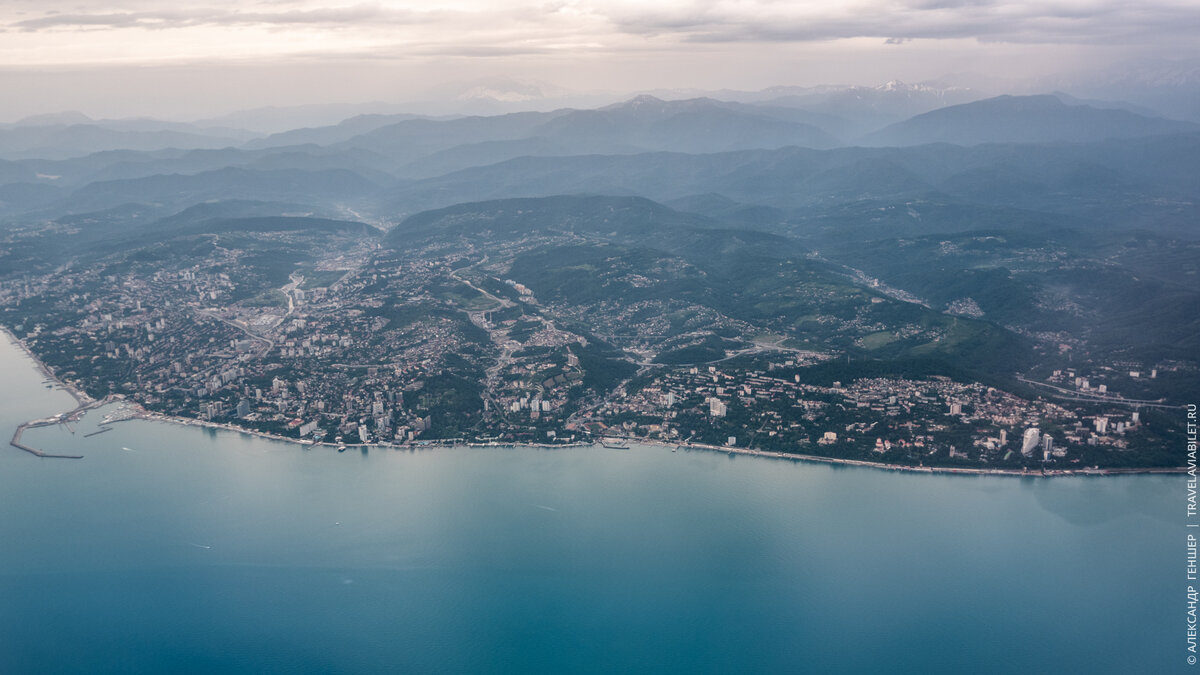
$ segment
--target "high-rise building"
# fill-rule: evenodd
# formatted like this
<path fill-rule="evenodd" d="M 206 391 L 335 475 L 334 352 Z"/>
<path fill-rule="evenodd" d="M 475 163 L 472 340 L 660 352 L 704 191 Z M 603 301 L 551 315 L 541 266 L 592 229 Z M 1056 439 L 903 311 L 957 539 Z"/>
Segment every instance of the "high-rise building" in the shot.
<path fill-rule="evenodd" d="M 1032 427 L 1027 429 L 1024 433 L 1021 451 L 1023 455 L 1030 456 L 1032 451 L 1038 447 L 1040 436 L 1040 434 L 1037 428 Z"/>
<path fill-rule="evenodd" d="M 720 400 L 716 398 L 709 398 L 710 414 L 715 417 L 725 416 L 727 411 L 726 405 Z"/>

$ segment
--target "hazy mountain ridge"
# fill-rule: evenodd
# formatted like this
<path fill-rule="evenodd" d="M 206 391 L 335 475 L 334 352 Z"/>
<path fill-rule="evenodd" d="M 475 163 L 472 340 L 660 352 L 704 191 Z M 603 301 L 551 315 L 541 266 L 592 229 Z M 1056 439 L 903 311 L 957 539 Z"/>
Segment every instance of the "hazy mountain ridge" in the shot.
<path fill-rule="evenodd" d="M 158 124 L 146 123 L 147 129 L 129 128 L 114 128 L 95 123 L 41 126 L 22 125 L 0 130 L 0 157 L 12 159 L 66 159 L 108 150 L 133 150 L 150 151 L 171 148 L 218 148 L 238 146 L 246 140 L 248 134 L 207 133 L 202 130 L 184 126 L 185 130 L 157 128 Z"/>
<path fill-rule="evenodd" d="M 393 115 L 360 116 L 331 127 L 304 129 L 252 142 L 240 148 L 108 150 L 70 159 L 25 159 L 0 165 L 0 183 L 43 183 L 73 191 L 95 181 L 145 178 L 156 174 L 195 174 L 229 167 L 266 170 L 350 170 L 384 186 L 410 179 L 453 180 L 453 174 L 523 157 L 568 157 L 581 155 L 627 155 L 650 151 L 683 152 L 697 157 L 698 168 L 708 162 L 700 156 L 713 153 L 791 147 L 831 149 L 841 143 L 821 125 L 845 132 L 847 120 L 789 108 L 732 103 L 703 98 L 669 101 L 646 96 L 596 110 L 558 110 L 455 119 L 404 118 L 397 123 Z M 962 143 L 1014 136 L 1008 142 L 1050 139 L 1058 143 L 1071 138 L 1098 142 L 1098 137 L 1173 133 L 1198 127 L 1114 109 L 1067 105 L 1052 97 L 1002 97 L 933 111 L 874 135 L 876 145 L 891 133 L 894 143 L 911 144 L 944 137 Z M 980 150 L 983 161 L 967 170 L 960 183 L 944 184 L 946 177 L 915 170 L 915 176 L 901 179 L 897 169 L 864 165 L 863 186 L 829 184 L 829 199 L 851 198 L 857 192 L 866 198 L 880 196 L 888 183 L 901 187 L 895 194 L 914 193 L 920 182 L 972 198 L 979 192 L 968 171 L 986 171 L 994 151 Z M 727 196 L 754 203 L 728 185 L 700 185 L 674 193 L 645 193 L 666 200 L 700 192 L 730 192 Z M 5 207 L 8 214 L 51 198 L 46 188 L 10 188 L 10 191 L 39 195 L 33 200 L 13 200 Z M 597 191 L 619 193 L 630 190 L 619 179 L 604 177 Z M 814 198 L 823 181 L 837 183 L 836 175 L 798 186 L 799 192 Z M 911 160 L 893 159 L 904 170 L 913 171 Z M 540 190 L 541 194 L 587 190 L 586 186 L 566 190 Z M 867 172 L 885 180 L 874 186 L 866 179 Z M 1103 120 L 1104 124 L 1080 124 L 1080 118 Z M 1061 148 L 1065 157 L 1078 154 L 1074 148 Z M 468 200 L 502 193 L 464 195 Z M 1036 119 L 1047 115 L 1055 119 L 1040 125 Z M 1013 165 L 1018 172 L 1028 171 L 1017 159 Z M 997 117 L 1009 120 L 1008 126 L 995 123 Z M 764 178 L 779 185 L 781 176 Z M 301 141 L 334 141 L 326 145 Z M 417 203 L 416 208 L 443 204 Z"/>
<path fill-rule="evenodd" d="M 1191 178 L 1200 175 L 1200 134 L 1063 145 L 993 144 L 974 147 L 931 145 L 902 148 L 846 148 L 823 151 L 797 148 L 698 155 L 663 153 L 623 156 L 525 157 L 401 185 L 387 202 L 395 209 L 416 211 L 462 202 L 506 197 L 581 193 L 628 194 L 664 201 L 700 194 L 716 194 L 739 203 L 788 210 L 832 206 L 866 200 L 929 200 L 996 205 L 1084 216 L 1117 225 L 1130 209 L 1140 209 L 1143 227 L 1162 226 L 1182 232 L 1189 226 L 1190 209 L 1200 198 L 1200 186 Z M 1009 175 L 1015 179 L 997 182 L 997 175 Z"/>
<path fill-rule="evenodd" d="M 1198 132 L 1200 126 L 1192 123 L 1148 117 L 1124 110 L 1101 109 L 1086 105 L 1068 105 L 1054 95 L 1024 96 L 1005 96 L 946 107 L 919 115 L 867 135 L 863 140 L 865 144 L 876 146 L 904 146 L 943 142 L 955 144 L 1081 142 Z"/>
<path fill-rule="evenodd" d="M 237 168 L 225 168 L 192 175 L 172 174 L 92 183 L 71 194 L 61 205 L 66 211 L 77 212 L 106 208 L 128 202 L 144 202 L 165 207 L 181 208 L 195 203 L 218 199 L 274 200 L 319 205 L 363 197 L 377 191 L 381 187 L 358 174 L 347 170 L 306 171 L 293 169 L 256 171 Z"/>

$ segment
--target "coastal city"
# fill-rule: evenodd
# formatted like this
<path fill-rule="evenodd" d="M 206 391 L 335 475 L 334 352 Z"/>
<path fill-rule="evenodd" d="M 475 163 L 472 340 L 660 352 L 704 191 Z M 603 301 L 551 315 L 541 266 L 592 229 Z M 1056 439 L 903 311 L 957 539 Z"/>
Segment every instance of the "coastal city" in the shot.
<path fill-rule="evenodd" d="M 96 399 L 109 397 L 135 404 L 144 415 L 219 425 L 309 443 L 348 445 L 655 443 L 921 467 L 1056 472 L 1139 466 L 1139 451 L 1159 438 L 1152 420 L 1162 401 L 1127 399 L 1104 383 L 1134 380 L 1150 384 L 1177 364 L 1120 364 L 1128 373 L 1104 364 L 1054 370 L 1036 380 L 1025 380 L 1023 393 L 933 373 L 905 376 L 856 375 L 854 356 L 832 344 L 802 346 L 709 307 L 664 300 L 605 298 L 594 305 L 541 302 L 537 287 L 507 276 L 513 258 L 534 244 L 522 240 L 494 250 L 396 256 L 375 234 L 334 230 L 198 237 L 188 245 L 205 248 L 204 258 L 168 256 L 134 265 L 111 259 L 0 283 L 0 318 L 59 379 Z M 321 252 L 286 267 L 264 265 L 274 247 Z M 876 332 L 860 313 L 838 329 Z M 697 359 L 663 359 L 662 354 L 699 354 Z M 674 326 L 669 317 L 680 310 L 689 318 Z"/>
<path fill-rule="evenodd" d="M 1200 0 L 671 1 L 155 0 L 24 0 L 0 6 L 0 345 L 0 622 L 0 675 L 315 674 L 627 675 L 1195 673 L 1200 643 Z"/>

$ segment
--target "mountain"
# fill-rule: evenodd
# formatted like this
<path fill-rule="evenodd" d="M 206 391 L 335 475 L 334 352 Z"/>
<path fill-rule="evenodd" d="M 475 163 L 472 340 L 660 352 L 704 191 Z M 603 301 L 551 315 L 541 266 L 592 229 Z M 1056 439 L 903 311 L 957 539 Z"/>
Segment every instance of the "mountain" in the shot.
<path fill-rule="evenodd" d="M 252 170 L 237 168 L 226 168 L 192 175 L 174 174 L 92 183 L 76 191 L 56 206 L 62 210 L 75 213 L 98 210 L 126 203 L 152 204 L 165 209 L 175 209 L 206 201 L 233 199 L 288 202 L 328 208 L 368 198 L 379 190 L 379 186 L 356 173 L 346 170 L 305 171 L 296 169 L 278 170 Z"/>
<path fill-rule="evenodd" d="M 969 102 L 985 97 L 983 93 L 966 87 L 941 85 L 932 83 L 907 84 L 899 81 L 890 81 L 884 84 L 872 87 L 862 86 L 826 86 L 806 88 L 788 87 L 776 87 L 762 92 L 770 95 L 757 101 L 758 105 L 798 108 L 842 119 L 852 126 L 846 130 L 847 137 L 858 136 L 904 119 L 940 108 Z"/>
<path fill-rule="evenodd" d="M 1006 95 L 928 112 L 887 127 L 864 137 L 863 144 L 875 146 L 904 146 L 943 142 L 961 145 L 976 145 L 984 143 L 1015 143 L 1085 142 L 1117 138 L 1132 138 L 1200 131 L 1200 125 L 1144 116 L 1124 110 L 1097 108 L 1085 105 L 1069 105 L 1053 95 L 1015 96 Z"/>
<path fill-rule="evenodd" d="M 698 228 L 715 228 L 717 224 L 698 215 L 680 212 L 644 198 L 594 195 L 559 195 L 545 198 L 513 198 L 461 204 L 416 214 L 405 219 L 387 233 L 384 243 L 396 246 L 407 244 L 413 237 L 430 236 L 478 236 L 482 234 L 522 235 L 534 232 L 553 233 L 593 233 L 614 237 L 643 236 L 651 229 Z"/>
<path fill-rule="evenodd" d="M 299 216 L 264 216 L 255 217 L 207 220 L 174 229 L 163 228 L 154 233 L 157 238 L 167 238 L 200 234 L 218 234 L 229 233 L 311 231 L 342 232 L 376 237 L 380 232 L 375 228 L 361 222 Z"/>
<path fill-rule="evenodd" d="M 1157 58 L 1124 62 L 1076 73 L 1051 76 L 1038 80 L 1037 84 L 1042 91 L 1061 90 L 1082 98 L 1134 101 L 1167 117 L 1200 123 L 1200 59 L 1176 59 Z"/>
<path fill-rule="evenodd" d="M 294 129 L 272 134 L 266 137 L 250 141 L 243 147 L 253 149 L 312 144 L 317 145 L 328 145 L 345 141 L 359 135 L 365 134 L 380 128 L 415 119 L 428 119 L 423 116 L 408 114 L 362 114 L 342 121 L 335 125 Z"/>
<path fill-rule="evenodd" d="M 37 126 L 64 126 L 78 124 L 89 124 L 96 121 L 81 112 L 73 110 L 54 113 L 46 113 L 28 116 L 8 125 L 0 125 L 6 127 Z"/>
<path fill-rule="evenodd" d="M 234 167 L 252 169 L 350 170 L 381 184 L 394 183 L 394 177 L 381 171 L 391 163 L 379 154 L 365 149 L 332 150 L 309 145 L 251 150 L 232 148 L 182 150 L 176 149 L 145 151 L 111 150 L 63 160 L 21 160 L 8 165 L 24 168 L 24 176 L 12 180 L 47 181 L 66 187 L 77 188 L 92 182 L 140 178 L 157 175 L 192 174 Z M 5 165 L 0 162 L 0 183 L 9 182 Z"/>
<path fill-rule="evenodd" d="M 639 96 L 623 103 L 589 111 L 572 111 L 547 122 L 535 133 L 584 152 L 627 147 L 652 150 L 698 153 L 757 148 L 777 148 L 791 145 L 824 148 L 840 145 L 838 139 L 810 124 L 782 119 L 759 112 L 748 106 L 734 107 L 706 98 L 677 101 L 666 101 L 650 96 Z"/>
<path fill-rule="evenodd" d="M 150 130 L 125 130 L 91 124 L 32 126 L 26 125 L 0 130 L 0 157 L 15 159 L 27 158 L 62 159 L 81 156 L 101 151 L 122 149 L 147 151 L 169 148 L 218 148 L 239 145 L 245 138 L 162 129 Z"/>
<path fill-rule="evenodd" d="M 387 125 L 353 137 L 331 146 L 335 149 L 357 148 L 370 150 L 387 156 L 399 166 L 457 146 L 483 142 L 524 139 L 533 136 L 540 125 L 567 111 L 549 113 L 525 112 L 485 117 L 475 116 L 449 120 L 413 119 Z"/>
<path fill-rule="evenodd" d="M 1143 116 L 1155 118 L 1164 117 L 1160 113 L 1148 107 L 1134 104 L 1124 101 L 1114 101 L 1090 98 L 1080 98 L 1061 91 L 1056 91 L 1051 94 L 1067 105 L 1074 106 L 1084 105 L 1099 109 L 1112 109 L 1123 110 Z"/>
<path fill-rule="evenodd" d="M 843 268 L 811 258 L 799 242 L 773 234 L 725 228 L 711 219 L 677 211 L 645 199 L 630 197 L 561 195 L 535 199 L 505 199 L 459 205 L 410 216 L 386 234 L 383 244 L 402 256 L 425 246 L 445 247 L 467 239 L 476 251 L 512 262 L 505 266 L 505 276 L 535 289 L 540 301 L 573 306 L 572 316 L 593 318 L 620 308 L 686 306 L 667 337 L 691 337 L 701 316 L 723 316 L 758 327 L 882 358 L 937 357 L 975 364 L 1011 364 L 1025 357 L 1025 341 L 997 325 L 944 315 L 915 303 L 899 301 L 861 288 Z M 685 363 L 704 351 L 703 361 L 724 357 L 725 342 L 710 337 L 700 350 L 692 339 L 660 345 L 662 362 Z M 897 341 L 884 349 L 863 343 L 862 338 L 877 331 L 876 320 L 933 328 L 932 332 L 918 339 Z M 853 324 L 831 329 L 835 317 L 854 317 Z"/>
<path fill-rule="evenodd" d="M 61 197 L 63 193 L 62 189 L 56 186 L 43 183 L 16 182 L 0 185 L 0 213 L 9 212 L 18 212 L 47 205 Z"/>
<path fill-rule="evenodd" d="M 799 223 L 837 213 L 848 227 L 878 222 L 922 232 L 960 231 L 979 226 L 973 213 L 990 227 L 1029 220 L 1025 217 L 1001 216 L 997 209 L 1037 212 L 1091 221 L 1095 227 L 1140 227 L 1192 238 L 1200 188 L 1200 133 L 1061 145 L 993 144 L 969 147 L 943 144 L 890 148 L 867 148 L 751 150 L 713 154 L 652 153 L 633 155 L 550 157 L 524 157 L 399 185 L 390 193 L 389 204 L 394 213 L 411 213 L 461 202 L 503 198 L 589 193 L 637 195 L 663 202 L 709 193 L 747 207 L 777 208 Z M 779 222 L 778 214 L 763 213 L 763 222 Z"/>
<path fill-rule="evenodd" d="M 192 123 L 201 128 L 218 127 L 234 127 L 266 135 L 284 132 L 295 129 L 331 126 L 356 116 L 406 114 L 413 112 L 403 105 L 395 103 L 371 102 L 367 103 L 343 103 L 272 106 L 235 111 L 219 116 L 197 120 Z"/>
<path fill-rule="evenodd" d="M 446 120 L 414 119 L 384 126 L 334 145 L 336 149 L 355 148 L 369 149 L 392 158 L 402 175 L 433 176 L 432 170 L 420 168 L 428 157 L 436 168 L 454 169 L 531 154 L 627 154 L 657 150 L 700 153 L 756 148 L 776 148 L 790 146 L 829 148 L 840 145 L 838 139 L 813 125 L 784 118 L 788 113 L 775 110 L 757 110 L 752 106 L 733 106 L 708 99 L 667 101 L 644 95 L 623 103 L 594 110 L 565 109 L 551 112 L 530 112 Z"/>
<path fill-rule="evenodd" d="M 254 133 L 240 128 L 215 126 L 204 127 L 184 122 L 147 118 L 94 119 L 78 111 L 65 111 L 57 113 L 50 113 L 30 116 L 9 124 L 0 124 L 0 129 L 43 128 L 51 127 L 94 126 L 115 131 L 138 132 L 157 132 L 162 131 L 177 132 L 186 134 L 234 139 L 242 141 L 255 137 Z"/>
<path fill-rule="evenodd" d="M 231 220 L 276 217 L 309 216 L 310 212 L 300 205 L 289 203 L 246 200 L 223 200 L 198 203 L 174 214 L 160 219 L 155 223 L 155 227 L 172 230 L 181 229 L 201 223 L 222 220 Z"/>

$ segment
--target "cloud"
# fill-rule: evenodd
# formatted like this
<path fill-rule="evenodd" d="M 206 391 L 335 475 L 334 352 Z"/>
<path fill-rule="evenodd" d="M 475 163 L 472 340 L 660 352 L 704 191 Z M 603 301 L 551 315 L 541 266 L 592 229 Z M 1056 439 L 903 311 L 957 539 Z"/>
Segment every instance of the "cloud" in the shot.
<path fill-rule="evenodd" d="M 1120 0 L 1113 2 L 1086 0 L 912 0 L 896 2 L 881 0 L 850 0 L 841 3 L 752 0 L 731 1 L 693 0 L 662 7 L 640 3 L 596 4 L 593 10 L 604 14 L 623 32 L 661 37 L 671 35 L 690 42 L 796 41 L 801 42 L 855 38 L 914 39 L 950 39 L 973 38 L 985 41 L 1024 43 L 1088 43 L 1105 44 L 1151 40 L 1167 36 L 1189 39 L 1200 33 L 1200 3 L 1175 0 Z"/>
<path fill-rule="evenodd" d="M 451 0 L 435 3 L 395 0 L 345 4 L 330 0 L 248 0 L 220 3 L 179 0 L 170 4 L 147 0 L 129 0 L 105 5 L 105 11 L 81 12 L 78 4 L 64 0 L 11 0 L 6 20 L 0 17 L 0 28 L 24 32 L 140 29 L 163 30 L 208 27 L 254 26 L 281 30 L 307 28 L 372 30 L 385 26 L 439 24 L 450 36 L 461 30 L 462 39 L 480 49 L 473 32 L 516 28 L 532 39 L 545 39 L 560 31 L 590 30 L 595 38 L 630 36 L 686 42 L 805 42 L 853 38 L 910 39 L 962 39 L 1023 43 L 1117 43 L 1150 40 L 1164 36 L 1193 37 L 1200 32 L 1200 4 L 1192 0 L 841 0 L 661 0 L 523 0 L 501 3 L 478 0 Z"/>
<path fill-rule="evenodd" d="M 8 0 L 0 9 L 0 61 L 12 65 L 112 62 L 164 62 L 182 59 L 259 59 L 304 54 L 352 54 L 389 61 L 407 58 L 472 57 L 491 59 L 570 54 L 610 56 L 687 55 L 799 43 L 817 46 L 841 40 L 893 45 L 889 58 L 924 49 L 964 49 L 951 41 L 1009 45 L 1139 46 L 1151 51 L 1172 50 L 1195 53 L 1194 39 L 1200 32 L 1200 2 L 1193 0 L 806 0 L 444 0 L 434 3 L 411 0 L 189 0 L 117 0 L 96 5 L 75 0 Z"/>
<path fill-rule="evenodd" d="M 269 26 L 282 27 L 307 25 L 330 27 L 375 24 L 417 24 L 433 20 L 439 13 L 371 4 L 359 4 L 350 6 L 274 11 L 248 11 L 220 9 L 208 7 L 160 9 L 156 7 L 140 10 L 98 13 L 62 13 L 51 11 L 38 18 L 18 20 L 7 24 L 7 28 L 22 31 L 109 29 L 138 28 L 160 30 L 204 26 Z"/>

